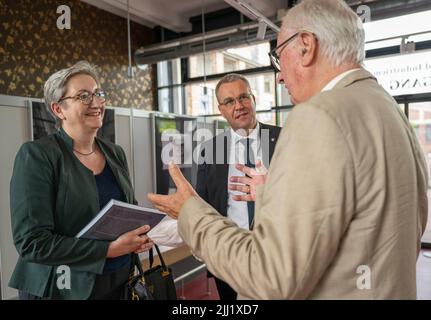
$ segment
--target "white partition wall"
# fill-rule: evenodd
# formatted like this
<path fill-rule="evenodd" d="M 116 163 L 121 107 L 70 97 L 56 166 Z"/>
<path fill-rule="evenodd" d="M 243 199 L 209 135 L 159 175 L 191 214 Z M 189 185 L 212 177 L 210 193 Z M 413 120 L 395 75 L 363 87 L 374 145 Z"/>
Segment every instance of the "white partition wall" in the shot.
<path fill-rule="evenodd" d="M 133 181 L 133 173 L 134 175 L 133 167 L 132 148 L 131 127 L 130 114 L 131 114 L 129 109 L 117 108 L 115 110 L 115 127 L 116 143 L 122 147 L 125 152 L 127 159 L 129 170 L 132 179 Z"/>
<path fill-rule="evenodd" d="M 12 240 L 11 227 L 9 197 L 9 185 L 13 168 L 13 162 L 16 154 L 20 146 L 26 141 L 30 140 L 30 134 L 29 115 L 28 108 L 23 99 L 0 96 L 0 151 L 0 162 L 1 166 L 0 171 L 0 273 L 1 299 L 11 299 L 17 297 L 17 291 L 8 287 L 8 283 L 17 260 L 18 256 Z"/>
<path fill-rule="evenodd" d="M 153 182 L 154 180 L 152 148 L 152 128 L 150 114 L 149 112 L 134 110 L 133 117 L 133 146 L 134 166 L 135 196 L 140 205 L 149 207 L 153 207 L 147 198 L 147 194 L 154 191 L 154 186 Z"/>

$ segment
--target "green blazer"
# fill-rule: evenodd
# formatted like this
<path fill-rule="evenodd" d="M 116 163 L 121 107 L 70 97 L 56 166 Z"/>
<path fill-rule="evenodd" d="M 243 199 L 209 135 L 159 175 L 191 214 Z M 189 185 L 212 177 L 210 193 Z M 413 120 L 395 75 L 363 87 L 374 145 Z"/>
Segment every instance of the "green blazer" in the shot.
<path fill-rule="evenodd" d="M 12 230 L 14 243 L 19 254 L 19 258 L 9 283 L 10 287 L 38 296 L 54 299 L 85 299 L 90 296 L 97 274 L 102 274 L 109 244 L 107 241 L 79 239 L 74 237 L 99 211 L 98 191 L 93 173 L 77 159 L 72 150 L 73 140 L 61 129 L 56 133 L 32 142 L 24 143 L 16 155 L 10 187 L 10 199 Z M 137 204 L 130 180 L 125 154 L 120 146 L 96 138 L 97 143 L 113 173 L 128 202 Z M 57 279 L 61 284 L 64 274 L 62 264 L 70 267 L 70 289 L 58 289 Z"/>

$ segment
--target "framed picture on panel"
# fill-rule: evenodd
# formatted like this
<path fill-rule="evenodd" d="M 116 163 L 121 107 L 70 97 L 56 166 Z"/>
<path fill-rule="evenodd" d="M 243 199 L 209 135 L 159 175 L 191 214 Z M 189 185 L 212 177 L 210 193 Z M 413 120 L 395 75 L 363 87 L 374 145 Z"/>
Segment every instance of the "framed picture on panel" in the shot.
<path fill-rule="evenodd" d="M 97 136 L 102 139 L 115 143 L 116 142 L 115 129 L 115 111 L 116 110 L 112 109 L 105 108 L 105 112 L 103 121 L 103 125 L 98 131 Z"/>
<path fill-rule="evenodd" d="M 193 150 L 196 148 L 197 142 L 193 140 L 193 136 L 197 128 L 197 122 L 196 118 L 180 116 L 152 114 L 153 134 L 153 149 L 155 176 L 154 186 L 157 193 L 162 194 L 169 194 L 175 190 L 175 185 L 169 175 L 168 169 L 168 165 L 170 161 L 176 164 L 180 169 L 187 180 L 194 186 L 197 172 L 197 166 L 193 160 Z"/>
<path fill-rule="evenodd" d="M 56 120 L 48 109 L 43 102 L 31 101 L 31 112 L 33 131 L 33 140 L 36 140 L 53 133 L 57 130 L 55 124 L 56 126 Z M 103 121 L 103 125 L 98 131 L 97 136 L 102 139 L 115 143 L 115 110 L 105 108 L 105 112 Z"/>
<path fill-rule="evenodd" d="M 51 134 L 56 131 L 55 123 L 56 125 L 56 120 L 46 107 L 45 103 L 32 101 L 31 104 L 31 111 L 33 131 L 33 140 L 36 140 Z"/>

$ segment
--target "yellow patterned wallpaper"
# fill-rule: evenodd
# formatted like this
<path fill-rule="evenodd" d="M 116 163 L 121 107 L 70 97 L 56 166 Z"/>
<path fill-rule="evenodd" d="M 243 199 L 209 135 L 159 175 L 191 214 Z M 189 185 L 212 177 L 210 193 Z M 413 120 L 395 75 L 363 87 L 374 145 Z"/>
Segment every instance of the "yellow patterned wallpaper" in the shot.
<path fill-rule="evenodd" d="M 109 97 L 108 106 L 131 107 L 150 110 L 154 109 L 154 68 L 149 68 L 145 71 L 135 68 L 135 76 L 132 80 L 127 77 L 128 56 L 127 37 L 127 20 L 77 0 L 68 1 L 42 0 L 0 0 L 0 94 L 43 98 L 43 84 L 52 73 L 62 68 L 70 66 L 81 59 L 97 65 L 101 78 L 102 87 L 108 92 Z M 135 23 L 131 23 L 132 54 L 139 47 L 151 43 L 153 35 L 152 30 Z M 66 5 L 70 7 L 71 13 L 71 30 L 61 30 L 57 28 L 57 18 L 62 15 L 56 11 L 59 5 Z"/>

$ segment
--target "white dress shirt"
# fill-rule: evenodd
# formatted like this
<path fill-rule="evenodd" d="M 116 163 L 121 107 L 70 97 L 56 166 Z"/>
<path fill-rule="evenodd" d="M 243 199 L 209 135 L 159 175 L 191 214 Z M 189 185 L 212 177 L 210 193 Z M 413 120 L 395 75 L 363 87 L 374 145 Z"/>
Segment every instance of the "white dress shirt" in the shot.
<path fill-rule="evenodd" d="M 360 68 L 354 68 L 356 69 L 352 69 L 340 74 L 331 80 L 321 91 L 321 92 L 328 91 L 332 90 L 338 82 L 342 80 L 344 78 L 351 73 L 355 71 L 360 70 Z"/>
<path fill-rule="evenodd" d="M 235 164 L 245 164 L 246 160 L 244 156 L 245 154 L 245 145 L 239 141 L 248 137 L 240 135 L 231 128 L 231 137 L 229 163 L 228 179 L 226 187 L 228 190 L 227 217 L 231 218 L 240 228 L 249 229 L 248 212 L 247 202 L 243 201 L 237 201 L 233 199 L 233 195 L 239 195 L 243 194 L 242 192 L 230 190 L 228 188 L 230 176 L 244 176 L 245 174 L 235 168 Z M 256 128 L 249 134 L 248 138 L 252 138 L 251 149 L 254 155 L 254 159 L 257 161 L 262 159 L 262 151 L 259 132 L 260 130 L 260 126 L 258 122 Z"/>

